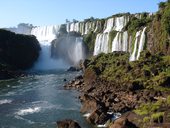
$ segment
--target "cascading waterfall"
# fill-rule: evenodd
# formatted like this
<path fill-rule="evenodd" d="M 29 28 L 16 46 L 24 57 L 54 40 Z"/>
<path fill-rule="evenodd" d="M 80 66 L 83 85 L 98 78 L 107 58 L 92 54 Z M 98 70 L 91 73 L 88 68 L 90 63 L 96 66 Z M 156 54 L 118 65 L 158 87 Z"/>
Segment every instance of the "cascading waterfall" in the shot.
<path fill-rule="evenodd" d="M 105 23 L 104 28 L 105 28 L 103 32 L 98 34 L 97 35 L 95 43 L 94 51 L 93 55 L 97 55 L 102 52 L 104 53 L 108 53 L 109 51 L 108 43 L 109 41 L 109 34 L 112 30 L 117 31 L 117 33 L 115 37 L 112 42 L 111 52 L 118 51 L 123 51 L 128 52 L 130 48 L 129 47 L 130 43 L 131 45 L 131 41 L 129 37 L 128 36 L 128 32 L 126 31 L 122 32 L 122 30 L 125 26 L 129 20 L 129 17 L 125 16 L 123 16 L 121 17 L 109 18 Z M 136 34 L 134 46 L 132 53 L 129 59 L 131 60 L 129 61 L 134 61 L 139 59 L 140 54 L 143 49 L 145 41 L 145 36 L 146 26 L 142 31 L 138 31 Z"/>
<path fill-rule="evenodd" d="M 112 29 L 114 23 L 114 19 L 112 18 L 111 18 L 107 20 L 106 24 L 106 28 L 103 33 L 109 33 Z"/>
<path fill-rule="evenodd" d="M 44 26 L 42 27 L 37 27 L 33 29 L 32 28 L 31 34 L 36 36 L 40 43 L 41 47 L 40 57 L 39 58 L 37 62 L 36 62 L 34 67 L 33 68 L 33 69 L 38 70 L 49 70 L 51 69 L 64 68 L 68 66 L 61 60 L 56 60 L 51 58 L 51 41 L 55 39 L 57 34 L 58 34 L 58 32 L 60 28 L 60 26 Z"/>
<path fill-rule="evenodd" d="M 141 51 L 143 50 L 144 45 L 146 37 L 145 36 L 146 27 L 145 27 L 142 32 L 141 34 L 141 31 L 139 31 L 136 33 L 136 37 L 133 51 L 130 57 L 130 61 L 134 61 L 139 59 Z"/>
<path fill-rule="evenodd" d="M 125 32 L 121 33 L 123 32 L 117 32 L 116 37 L 113 39 L 112 44 L 112 52 L 117 51 L 127 51 L 128 49 L 128 34 L 126 30 Z"/>
<path fill-rule="evenodd" d="M 108 53 L 109 49 L 109 43 L 108 45 L 109 37 L 109 33 L 112 29 L 113 25 L 113 18 L 110 18 L 110 20 L 109 18 L 105 24 L 106 27 L 103 33 L 101 34 L 102 33 L 97 34 L 96 40 L 95 43 L 94 51 L 93 55 L 97 55 L 102 52 L 104 53 Z"/>
<path fill-rule="evenodd" d="M 44 42 L 45 41 L 50 42 L 57 37 L 55 36 L 57 35 L 60 28 L 60 26 L 58 25 L 51 25 L 53 26 L 49 26 L 37 27 L 33 28 L 31 32 L 32 35 L 35 35 L 40 42 L 43 41 Z"/>
<path fill-rule="evenodd" d="M 136 60 L 136 57 L 137 45 L 141 31 L 138 31 L 136 34 L 135 38 L 135 42 L 133 51 L 130 57 L 130 61 L 132 61 Z"/>
<path fill-rule="evenodd" d="M 139 46 L 137 56 L 137 61 L 139 59 L 141 51 L 143 50 L 144 45 L 146 37 L 145 36 L 146 27 L 145 27 L 142 32 L 141 37 L 139 44 Z"/>
<path fill-rule="evenodd" d="M 78 37 L 73 35 L 68 35 L 70 34 L 63 36 L 60 38 L 60 37 L 52 42 L 52 57 L 57 59 L 61 59 L 68 63 L 69 65 L 74 66 L 78 66 L 80 61 L 80 60 L 84 60 L 86 56 L 85 55 L 85 51 L 83 43 L 83 38 L 79 36 Z"/>
<path fill-rule="evenodd" d="M 85 58 L 85 54 L 83 53 L 85 53 L 83 45 L 83 38 L 81 37 L 76 37 L 76 42 L 74 44 L 73 50 L 71 50 L 72 52 L 73 53 L 69 54 L 71 59 L 73 60 L 75 66 L 76 65 L 78 64 L 80 60 L 84 60 Z"/>
<path fill-rule="evenodd" d="M 103 33 L 105 34 L 97 34 L 95 45 L 94 51 L 93 55 L 97 55 L 102 52 L 107 53 L 108 53 L 108 44 L 109 34 L 107 33 Z"/>
<path fill-rule="evenodd" d="M 127 23 L 129 19 L 127 16 L 127 18 L 124 16 L 120 17 L 116 17 L 115 20 L 115 24 L 113 29 L 116 31 L 122 31 L 123 28 Z"/>
<path fill-rule="evenodd" d="M 102 52 L 107 53 L 108 53 L 109 49 L 109 33 L 113 30 L 118 31 L 117 35 L 116 36 L 114 40 L 113 38 L 112 45 L 112 52 L 115 51 L 127 51 L 128 40 L 128 36 L 127 32 L 124 32 L 122 36 L 121 32 L 123 28 L 127 23 L 129 19 L 125 16 L 123 16 L 121 17 L 109 18 L 105 24 L 105 29 L 101 35 L 101 33 L 97 35 L 95 43 L 94 51 L 93 55 L 97 55 Z"/>
<path fill-rule="evenodd" d="M 93 22 L 89 21 L 87 22 L 83 22 L 69 23 L 67 25 L 67 32 L 78 32 L 82 34 L 80 35 L 88 34 L 89 31 L 97 29 L 96 28 L 96 22 L 95 21 Z"/>

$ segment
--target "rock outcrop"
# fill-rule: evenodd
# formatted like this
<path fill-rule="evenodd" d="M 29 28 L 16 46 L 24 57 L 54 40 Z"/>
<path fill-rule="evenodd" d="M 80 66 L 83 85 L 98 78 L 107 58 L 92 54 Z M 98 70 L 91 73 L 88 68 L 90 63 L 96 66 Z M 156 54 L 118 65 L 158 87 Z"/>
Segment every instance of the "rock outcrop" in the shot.
<path fill-rule="evenodd" d="M 39 43 L 34 36 L 23 35 L 19 34 L 15 34 L 15 33 L 0 29 L 0 79 L 3 79 L 14 78 L 18 76 L 23 76 L 24 73 L 17 70 L 26 69 L 27 69 L 31 67 L 37 59 L 39 55 L 40 47 Z"/>
<path fill-rule="evenodd" d="M 66 120 L 58 121 L 57 122 L 57 128 L 81 128 L 79 124 L 75 121 L 68 119 L 64 119 Z"/>

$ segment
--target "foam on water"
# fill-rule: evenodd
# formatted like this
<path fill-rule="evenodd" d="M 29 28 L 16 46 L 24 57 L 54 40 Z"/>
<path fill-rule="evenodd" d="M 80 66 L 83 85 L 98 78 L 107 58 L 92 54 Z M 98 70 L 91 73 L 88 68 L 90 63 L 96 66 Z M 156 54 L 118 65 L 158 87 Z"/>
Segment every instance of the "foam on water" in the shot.
<path fill-rule="evenodd" d="M 35 108 L 30 108 L 22 109 L 15 113 L 18 115 L 22 116 L 30 114 L 37 113 L 41 111 L 41 107 L 33 107 Z"/>
<path fill-rule="evenodd" d="M 9 104 L 13 101 L 9 99 L 2 99 L 4 100 L 0 100 L 0 105 L 5 104 Z"/>
<path fill-rule="evenodd" d="M 16 115 L 15 118 L 21 120 L 28 122 L 29 124 L 33 124 L 36 123 L 32 121 L 24 118 L 20 116 Z"/>
<path fill-rule="evenodd" d="M 87 113 L 82 116 L 88 118 L 91 114 L 92 113 Z"/>

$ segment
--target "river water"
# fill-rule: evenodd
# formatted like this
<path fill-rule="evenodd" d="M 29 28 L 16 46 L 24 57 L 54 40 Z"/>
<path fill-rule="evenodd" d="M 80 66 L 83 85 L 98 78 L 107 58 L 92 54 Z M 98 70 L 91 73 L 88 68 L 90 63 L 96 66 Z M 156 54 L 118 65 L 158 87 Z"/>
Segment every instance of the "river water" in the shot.
<path fill-rule="evenodd" d="M 72 119 L 78 121 L 80 125 L 84 128 L 89 128 L 91 127 L 85 120 L 81 113 L 79 112 L 81 105 L 78 99 L 78 92 L 73 90 L 64 90 L 63 86 L 65 82 L 64 81 L 65 78 L 68 81 L 72 79 L 76 76 L 80 74 L 80 72 L 67 72 L 62 70 L 58 71 L 49 71 L 36 73 L 33 75 L 28 76 L 24 78 L 20 78 L 6 81 L 0 81 L 0 128 L 56 128 L 56 121 L 64 119 Z"/>

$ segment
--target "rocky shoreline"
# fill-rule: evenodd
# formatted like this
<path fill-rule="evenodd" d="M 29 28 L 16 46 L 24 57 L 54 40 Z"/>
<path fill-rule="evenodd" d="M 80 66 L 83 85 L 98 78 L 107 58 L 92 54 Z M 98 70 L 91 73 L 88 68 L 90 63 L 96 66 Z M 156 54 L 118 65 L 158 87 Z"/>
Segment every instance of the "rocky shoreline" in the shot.
<path fill-rule="evenodd" d="M 147 87 L 139 81 L 134 80 L 129 82 L 114 80 L 115 81 L 108 80 L 100 76 L 104 71 L 103 69 L 107 69 L 107 61 L 103 60 L 102 64 L 100 65 L 101 67 L 95 68 L 97 70 L 93 70 L 92 66 L 97 65 L 99 60 L 94 60 L 101 57 L 96 57 L 90 60 L 86 60 L 83 64 L 84 74 L 76 77 L 75 79 L 67 83 L 64 87 L 66 89 L 75 89 L 82 93 L 79 98 L 82 104 L 80 112 L 89 116 L 85 117 L 89 123 L 95 126 L 103 127 L 116 128 L 122 128 L 126 127 L 137 128 L 144 127 L 145 124 L 149 124 L 148 127 L 149 128 L 153 126 L 165 126 L 169 127 L 169 118 L 165 115 L 163 116 L 164 120 L 158 122 L 159 116 L 157 120 L 152 119 L 148 122 L 144 122 L 146 117 L 150 118 L 153 116 L 148 114 L 141 115 L 136 112 L 141 105 L 150 103 L 154 105 L 154 104 L 161 100 L 166 100 L 170 93 L 169 91 L 164 91 L 160 89 L 153 88 Z M 153 63 L 150 59 L 154 57 L 147 52 L 142 56 L 146 57 L 140 62 L 126 63 L 123 58 L 113 62 L 113 64 L 122 65 L 127 71 L 132 73 L 138 69 L 144 67 L 144 64 L 148 63 L 149 66 L 152 66 L 149 64 Z M 166 79 L 162 79 L 162 83 L 159 83 L 161 87 L 165 87 L 164 90 L 169 89 L 170 76 L 169 78 L 168 74 Z M 163 111 L 160 109 L 164 108 L 164 113 L 168 112 L 169 105 L 165 106 L 163 102 L 158 109 L 151 114 L 154 114 Z M 145 76 L 140 76 L 140 78 L 147 78 L 152 71 L 143 71 L 141 74 Z M 124 53 L 115 53 L 114 55 L 115 59 L 117 57 L 121 58 L 121 57 L 125 56 Z M 132 63 L 137 63 L 138 67 L 131 67 Z M 102 71 L 98 71 L 99 68 L 103 67 Z M 103 55 L 102 58 L 103 59 L 103 56 L 108 56 L 105 58 L 109 59 L 108 55 Z M 154 76 L 156 76 L 161 73 L 161 69 L 160 69 L 159 73 Z M 156 62 L 162 64 L 166 67 L 162 62 Z M 115 116 L 116 113 L 122 115 Z M 142 61 L 143 65 L 140 67 L 140 65 Z M 167 63 L 167 67 L 169 67 L 169 63 Z M 104 62 L 104 68 L 102 65 Z M 113 75 L 117 75 L 115 72 Z M 146 81 L 150 79 L 149 77 Z M 159 65 L 160 68 L 162 67 Z M 169 68 L 166 69 L 169 70 Z"/>

